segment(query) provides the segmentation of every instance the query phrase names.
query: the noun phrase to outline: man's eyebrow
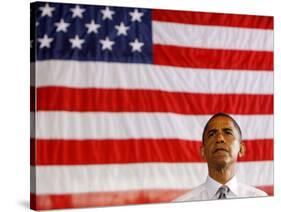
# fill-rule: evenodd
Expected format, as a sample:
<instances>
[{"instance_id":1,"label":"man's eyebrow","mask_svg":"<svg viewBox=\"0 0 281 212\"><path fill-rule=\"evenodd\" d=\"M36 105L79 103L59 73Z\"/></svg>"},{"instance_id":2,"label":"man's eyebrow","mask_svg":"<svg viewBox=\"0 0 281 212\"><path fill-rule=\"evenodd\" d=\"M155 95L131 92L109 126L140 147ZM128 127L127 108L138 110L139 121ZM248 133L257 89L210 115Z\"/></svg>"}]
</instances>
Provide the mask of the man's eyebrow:
<instances>
[{"instance_id":1,"label":"man's eyebrow","mask_svg":"<svg viewBox=\"0 0 281 212\"><path fill-rule=\"evenodd\" d=\"M233 129L231 128L223 128L224 131L233 131Z\"/></svg>"},{"instance_id":2,"label":"man's eyebrow","mask_svg":"<svg viewBox=\"0 0 281 212\"><path fill-rule=\"evenodd\" d=\"M213 128L209 130L205 133L207 134L218 131L216 128ZM233 133L233 129L231 128L225 127L227 128L223 128L223 131L232 131Z\"/></svg>"}]
</instances>

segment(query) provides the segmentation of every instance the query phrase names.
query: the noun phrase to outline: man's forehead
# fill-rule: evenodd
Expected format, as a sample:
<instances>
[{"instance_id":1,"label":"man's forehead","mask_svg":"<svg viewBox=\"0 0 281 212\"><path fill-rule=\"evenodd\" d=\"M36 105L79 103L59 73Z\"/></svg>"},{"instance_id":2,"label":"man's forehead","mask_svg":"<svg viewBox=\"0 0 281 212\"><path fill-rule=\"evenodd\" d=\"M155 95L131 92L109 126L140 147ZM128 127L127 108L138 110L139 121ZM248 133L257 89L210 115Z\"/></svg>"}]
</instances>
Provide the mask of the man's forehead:
<instances>
[{"instance_id":1,"label":"man's forehead","mask_svg":"<svg viewBox=\"0 0 281 212\"><path fill-rule=\"evenodd\" d=\"M242 135L241 130L239 126L235 121L235 120L230 117L226 116L222 114L223 115L217 115L210 119L204 129L202 136L203 144L204 142L204 137L212 130L220 130L231 129L234 133L235 135L239 136L239 140L243 139L242 138Z\"/></svg>"},{"instance_id":2,"label":"man's forehead","mask_svg":"<svg viewBox=\"0 0 281 212\"><path fill-rule=\"evenodd\" d=\"M208 123L207 130L209 130L215 128L228 128L232 129L236 127L235 126L233 122L229 117L223 116L218 116L214 118Z\"/></svg>"}]
</instances>

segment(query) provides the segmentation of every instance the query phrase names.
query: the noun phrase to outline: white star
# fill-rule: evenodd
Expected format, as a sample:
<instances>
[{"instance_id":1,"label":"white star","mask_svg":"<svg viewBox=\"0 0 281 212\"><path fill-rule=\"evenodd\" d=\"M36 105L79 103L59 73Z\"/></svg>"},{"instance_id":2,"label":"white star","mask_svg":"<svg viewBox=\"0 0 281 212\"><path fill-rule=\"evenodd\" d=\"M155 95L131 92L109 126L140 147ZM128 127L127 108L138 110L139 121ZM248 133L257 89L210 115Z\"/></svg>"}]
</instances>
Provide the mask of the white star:
<instances>
[{"instance_id":1,"label":"white star","mask_svg":"<svg viewBox=\"0 0 281 212\"><path fill-rule=\"evenodd\" d=\"M63 21L65 20L61 19L60 22L56 22L55 25L56 27L57 25L57 27L56 31L59 32L60 31L67 32L67 26L68 28L70 24Z\"/></svg>"},{"instance_id":2,"label":"white star","mask_svg":"<svg viewBox=\"0 0 281 212\"><path fill-rule=\"evenodd\" d=\"M68 40L71 42L72 46L72 48L76 48L80 49L83 47L81 45L86 41L84 39L80 39L78 35L75 35L75 37Z\"/></svg>"},{"instance_id":3,"label":"white star","mask_svg":"<svg viewBox=\"0 0 281 212\"><path fill-rule=\"evenodd\" d=\"M108 39L110 38L106 37L106 39L102 40L100 40L100 42L102 45L102 50L104 50L109 49L107 50L112 50L112 44L113 46L115 42Z\"/></svg>"},{"instance_id":4,"label":"white star","mask_svg":"<svg viewBox=\"0 0 281 212\"><path fill-rule=\"evenodd\" d=\"M49 38L46 33L43 38L38 38L38 40L40 43L40 47L38 48L45 48L43 47L50 48L50 45L53 40L53 38Z\"/></svg>"},{"instance_id":5,"label":"white star","mask_svg":"<svg viewBox=\"0 0 281 212\"><path fill-rule=\"evenodd\" d=\"M73 8L70 9L72 13L72 18L78 17L81 18L83 17L83 14L81 13L85 12L85 9L79 7L81 6L77 5L75 6L77 7Z\"/></svg>"},{"instance_id":6,"label":"white star","mask_svg":"<svg viewBox=\"0 0 281 212\"><path fill-rule=\"evenodd\" d=\"M104 20L108 18L108 19L112 20L113 19L112 16L115 12L114 11L109 9L109 7L104 8L106 9L101 10L101 12L103 15L102 19Z\"/></svg>"},{"instance_id":7,"label":"white star","mask_svg":"<svg viewBox=\"0 0 281 212\"><path fill-rule=\"evenodd\" d=\"M39 26L39 22L37 20L36 23L36 27Z\"/></svg>"},{"instance_id":8,"label":"white star","mask_svg":"<svg viewBox=\"0 0 281 212\"><path fill-rule=\"evenodd\" d=\"M88 33L89 33L93 32L97 34L98 32L98 28L100 28L100 24L96 24L94 20L93 20L89 23L84 25L88 28L87 34Z\"/></svg>"},{"instance_id":9,"label":"white star","mask_svg":"<svg viewBox=\"0 0 281 212\"><path fill-rule=\"evenodd\" d=\"M41 16L43 17L46 16L52 17L52 13L55 9L55 7L50 7L48 3L46 3L44 7L39 7L39 10L43 11L42 12Z\"/></svg>"},{"instance_id":10,"label":"white star","mask_svg":"<svg viewBox=\"0 0 281 212\"><path fill-rule=\"evenodd\" d=\"M139 52L143 51L141 49L141 47L145 44L143 43L138 41L138 39L135 39L134 42L130 42L129 44L132 48L132 52L138 51Z\"/></svg>"},{"instance_id":11,"label":"white star","mask_svg":"<svg viewBox=\"0 0 281 212\"><path fill-rule=\"evenodd\" d=\"M129 12L129 13L131 17L131 21L137 21L141 22L141 17L145 14L137 11L139 10L137 9L135 9L134 12Z\"/></svg>"},{"instance_id":12,"label":"white star","mask_svg":"<svg viewBox=\"0 0 281 212\"><path fill-rule=\"evenodd\" d=\"M116 28L118 32L117 31L117 35L123 35L121 34L126 35L127 35L127 30L129 30L129 26L125 26L123 22L121 22L120 25L116 25L115 28Z\"/></svg>"}]
</instances>

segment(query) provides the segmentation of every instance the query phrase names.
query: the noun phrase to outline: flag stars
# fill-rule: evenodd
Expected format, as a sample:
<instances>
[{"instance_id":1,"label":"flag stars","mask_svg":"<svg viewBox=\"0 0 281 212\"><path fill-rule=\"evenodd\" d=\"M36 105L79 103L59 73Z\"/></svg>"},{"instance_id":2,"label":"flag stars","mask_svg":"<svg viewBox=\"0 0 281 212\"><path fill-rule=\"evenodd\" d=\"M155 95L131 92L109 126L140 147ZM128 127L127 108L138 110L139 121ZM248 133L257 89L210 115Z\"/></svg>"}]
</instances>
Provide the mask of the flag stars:
<instances>
[{"instance_id":1,"label":"flag stars","mask_svg":"<svg viewBox=\"0 0 281 212\"><path fill-rule=\"evenodd\" d=\"M83 18L83 14L85 11L86 10L82 8L78 5L77 4L75 8L72 8L70 9L72 13L72 18L79 17L79 18Z\"/></svg>"},{"instance_id":2,"label":"flag stars","mask_svg":"<svg viewBox=\"0 0 281 212\"><path fill-rule=\"evenodd\" d=\"M117 35L127 35L127 31L129 30L129 26L125 26L123 22L121 22L120 25L116 25L115 28L117 31Z\"/></svg>"},{"instance_id":3,"label":"flag stars","mask_svg":"<svg viewBox=\"0 0 281 212\"><path fill-rule=\"evenodd\" d=\"M38 38L38 42L40 43L40 47L39 48L41 49L45 47L48 48L50 48L51 43L53 40L53 38L48 37L46 33L43 37L44 38Z\"/></svg>"},{"instance_id":4,"label":"flag stars","mask_svg":"<svg viewBox=\"0 0 281 212\"><path fill-rule=\"evenodd\" d=\"M138 9L135 9L134 12L129 12L130 17L131 15L131 20L132 22L136 21L141 22L141 17L145 14L143 13L138 11Z\"/></svg>"},{"instance_id":5,"label":"flag stars","mask_svg":"<svg viewBox=\"0 0 281 212\"><path fill-rule=\"evenodd\" d=\"M88 33L94 32L96 35L98 32L99 27L100 29L100 24L96 24L94 20L93 20L89 23L84 25L88 28L87 34Z\"/></svg>"},{"instance_id":6,"label":"flag stars","mask_svg":"<svg viewBox=\"0 0 281 212\"><path fill-rule=\"evenodd\" d=\"M65 20L61 19L60 22L56 22L55 25L57 27L56 31L59 32L60 31L67 32L67 26L68 28L70 24L63 21Z\"/></svg>"},{"instance_id":7,"label":"flag stars","mask_svg":"<svg viewBox=\"0 0 281 212\"><path fill-rule=\"evenodd\" d=\"M109 37L107 37L103 40L100 40L100 42L102 45L102 50L106 50L107 49L111 51L112 51L112 46L113 46L115 42L110 40Z\"/></svg>"},{"instance_id":8,"label":"flag stars","mask_svg":"<svg viewBox=\"0 0 281 212\"><path fill-rule=\"evenodd\" d=\"M135 52L141 52L142 50L141 49L144 44L144 43L138 41L140 40L136 39L135 38L134 42L130 42L129 44L132 48L132 50L130 51Z\"/></svg>"},{"instance_id":9,"label":"flag stars","mask_svg":"<svg viewBox=\"0 0 281 212\"><path fill-rule=\"evenodd\" d=\"M82 44L86 41L84 39L80 39L78 35L74 35L76 36L74 38L70 38L69 41L71 42L72 48L76 48L81 49L82 48Z\"/></svg>"},{"instance_id":10,"label":"flag stars","mask_svg":"<svg viewBox=\"0 0 281 212\"><path fill-rule=\"evenodd\" d=\"M52 13L55 9L55 7L50 7L48 3L46 3L44 7L39 7L39 10L43 11L42 12L41 16L43 17L46 16L52 17Z\"/></svg>"},{"instance_id":11,"label":"flag stars","mask_svg":"<svg viewBox=\"0 0 281 212\"><path fill-rule=\"evenodd\" d=\"M60 16L58 9L53 3L45 3L39 6L39 15L53 17L48 19L42 18L37 19L36 25L40 27L41 34L34 40L29 42L31 48L37 47L41 51L49 50L53 48L56 49L56 45L60 45L66 42L68 47L71 51L81 52L89 45L95 44L101 53L118 53L118 47L130 52L126 56L130 57L136 54L144 54L148 44L135 33L142 32L142 28L145 24L145 13L143 10L136 8L130 9L126 9L126 14L121 13L113 7L107 6L95 9L97 13L99 20L88 14L92 11L85 6L77 4L69 7L67 7L67 14L63 12L64 16ZM137 32L132 32L132 27L135 27L135 23L137 28ZM70 20L66 19L65 15L70 16ZM43 29L48 29L48 31L42 33ZM50 28L55 34L50 34ZM76 28L76 24L80 26ZM56 36L60 36L57 39ZM71 20L75 22L74 24Z\"/></svg>"},{"instance_id":12,"label":"flag stars","mask_svg":"<svg viewBox=\"0 0 281 212\"><path fill-rule=\"evenodd\" d=\"M112 20L113 18L112 17L114 13L115 15L115 12L108 7L104 8L106 9L101 10L102 15L103 15L102 19L105 20L107 19Z\"/></svg>"}]
</instances>

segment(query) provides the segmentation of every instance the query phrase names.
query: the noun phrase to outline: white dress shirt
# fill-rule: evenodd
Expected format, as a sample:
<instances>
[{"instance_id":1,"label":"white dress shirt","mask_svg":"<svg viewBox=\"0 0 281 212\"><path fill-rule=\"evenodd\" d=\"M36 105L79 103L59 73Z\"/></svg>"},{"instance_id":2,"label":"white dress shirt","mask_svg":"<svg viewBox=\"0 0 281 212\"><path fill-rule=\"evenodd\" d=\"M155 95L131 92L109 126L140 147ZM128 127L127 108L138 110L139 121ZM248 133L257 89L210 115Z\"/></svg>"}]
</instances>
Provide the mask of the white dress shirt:
<instances>
[{"instance_id":1,"label":"white dress shirt","mask_svg":"<svg viewBox=\"0 0 281 212\"><path fill-rule=\"evenodd\" d=\"M174 202L183 201L188 201L205 200L218 199L218 195L217 190L223 185L213 179L209 176L208 176L205 183L202 184L191 191L177 198L177 199L173 200ZM232 179L225 184L229 189L229 191L227 195L226 194L226 198L235 198L254 197L266 196L268 195L264 192L254 187L244 184L238 182L236 177L234 176Z\"/></svg>"}]
</instances>

